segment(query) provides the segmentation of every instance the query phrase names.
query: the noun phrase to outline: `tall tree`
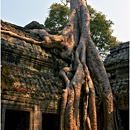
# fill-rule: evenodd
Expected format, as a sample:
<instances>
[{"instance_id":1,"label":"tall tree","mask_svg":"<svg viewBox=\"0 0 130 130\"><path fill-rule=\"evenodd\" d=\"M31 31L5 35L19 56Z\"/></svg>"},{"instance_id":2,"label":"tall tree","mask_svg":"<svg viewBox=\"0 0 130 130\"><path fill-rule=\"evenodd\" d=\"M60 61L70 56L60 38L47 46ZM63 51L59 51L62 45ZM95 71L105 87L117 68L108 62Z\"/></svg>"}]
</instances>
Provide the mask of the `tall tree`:
<instances>
[{"instance_id":1,"label":"tall tree","mask_svg":"<svg viewBox=\"0 0 130 130\"><path fill-rule=\"evenodd\" d=\"M61 103L60 116L60 130L82 130L80 129L87 130L96 130L102 128L97 128L97 116L95 98L95 86L101 96L101 99L103 106L104 123L102 124L105 130L113 130L115 129L113 113L113 97L111 87L103 63L99 54L93 42L91 37L90 26L90 17L88 9L86 5L85 0L71 0L70 2L71 14L67 23L61 34L62 35L51 35L44 30L32 30L31 32L38 34L43 38L43 41L38 41L24 37L22 37L8 31L1 30L2 33L7 33L11 35L19 38L34 44L42 46L49 48L56 47L62 50L61 57L62 59L66 59L70 64L70 66L63 68L59 73L60 76L64 81L66 85L65 89L63 91ZM68 78L68 74L69 72L73 73L73 77Z\"/></svg>"},{"instance_id":2,"label":"tall tree","mask_svg":"<svg viewBox=\"0 0 130 130\"><path fill-rule=\"evenodd\" d=\"M113 47L119 44L120 43L115 36L112 35L113 31L112 29L112 25L114 24L111 20L107 20L106 15L105 16L102 12L98 12L89 5L88 4L88 9L90 13L90 22L91 36L99 52L102 57L107 55L109 51L109 48L112 47Z\"/></svg>"},{"instance_id":3,"label":"tall tree","mask_svg":"<svg viewBox=\"0 0 130 130\"><path fill-rule=\"evenodd\" d=\"M95 45L97 48L99 52L99 53L103 59L107 56L109 52L109 48L115 46L119 44L121 42L118 42L116 37L112 36L113 31L112 28L111 28L114 23L110 20L107 20L106 15L105 16L102 12L98 12L89 5L87 5L88 9L90 13L90 23L91 35L93 42L94 40ZM51 5L50 8L49 15L46 19L44 25L45 23L45 27L50 29L50 30L54 29L57 32L62 30L67 22L68 18L70 14L70 9L66 6L68 1L67 2L62 0L60 1L65 5L58 4L56 3Z\"/></svg>"}]
</instances>

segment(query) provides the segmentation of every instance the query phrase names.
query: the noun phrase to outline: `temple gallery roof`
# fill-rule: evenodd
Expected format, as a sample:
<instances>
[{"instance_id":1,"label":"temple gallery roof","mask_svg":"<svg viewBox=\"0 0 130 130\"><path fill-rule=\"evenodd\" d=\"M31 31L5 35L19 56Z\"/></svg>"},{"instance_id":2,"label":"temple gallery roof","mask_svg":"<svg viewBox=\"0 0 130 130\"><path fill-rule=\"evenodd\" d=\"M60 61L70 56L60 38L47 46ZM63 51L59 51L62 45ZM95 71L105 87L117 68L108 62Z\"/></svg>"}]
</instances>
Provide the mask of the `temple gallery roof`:
<instances>
[{"instance_id":1,"label":"temple gallery roof","mask_svg":"<svg viewBox=\"0 0 130 130\"><path fill-rule=\"evenodd\" d=\"M110 48L110 53L106 58L104 62L104 65L107 66L114 64L117 64L123 62L128 62L129 58L129 42L124 42L126 43L122 43L117 46Z\"/></svg>"},{"instance_id":2,"label":"temple gallery roof","mask_svg":"<svg viewBox=\"0 0 130 130\"><path fill-rule=\"evenodd\" d=\"M14 37L8 34L2 33L1 35L1 39L2 61L2 74L1 72L2 78L2 93L10 93L15 94L13 93L21 94L24 96L30 97L41 98L41 99L48 98L59 98L63 88L64 88L64 84L62 80L58 77L59 70L64 67L68 65L68 64L58 57L58 56L60 52L61 51L56 48L50 49L43 48L43 47L32 44L25 41L16 37ZM43 40L39 38L39 36L32 33L29 30L22 27L5 22L1 21L2 30L7 31L9 31L18 35L24 37L30 38L39 41Z\"/></svg>"}]
</instances>

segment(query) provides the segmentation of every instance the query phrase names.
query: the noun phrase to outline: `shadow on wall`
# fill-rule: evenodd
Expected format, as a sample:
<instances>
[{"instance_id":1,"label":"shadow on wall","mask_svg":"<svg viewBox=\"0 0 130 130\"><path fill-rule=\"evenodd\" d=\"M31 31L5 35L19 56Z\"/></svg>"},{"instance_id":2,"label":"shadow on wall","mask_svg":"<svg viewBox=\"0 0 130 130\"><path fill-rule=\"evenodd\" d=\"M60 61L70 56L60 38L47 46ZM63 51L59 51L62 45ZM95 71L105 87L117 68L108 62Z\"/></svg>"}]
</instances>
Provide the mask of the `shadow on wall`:
<instances>
[{"instance_id":1,"label":"shadow on wall","mask_svg":"<svg viewBox=\"0 0 130 130\"><path fill-rule=\"evenodd\" d=\"M30 120L30 113L25 111L23 111L9 110L7 108L5 118L5 130L29 130L29 123L30 125L29 121L30 122L29 118Z\"/></svg>"},{"instance_id":2,"label":"shadow on wall","mask_svg":"<svg viewBox=\"0 0 130 130\"><path fill-rule=\"evenodd\" d=\"M59 130L59 115L57 114L42 114L42 130Z\"/></svg>"}]
</instances>

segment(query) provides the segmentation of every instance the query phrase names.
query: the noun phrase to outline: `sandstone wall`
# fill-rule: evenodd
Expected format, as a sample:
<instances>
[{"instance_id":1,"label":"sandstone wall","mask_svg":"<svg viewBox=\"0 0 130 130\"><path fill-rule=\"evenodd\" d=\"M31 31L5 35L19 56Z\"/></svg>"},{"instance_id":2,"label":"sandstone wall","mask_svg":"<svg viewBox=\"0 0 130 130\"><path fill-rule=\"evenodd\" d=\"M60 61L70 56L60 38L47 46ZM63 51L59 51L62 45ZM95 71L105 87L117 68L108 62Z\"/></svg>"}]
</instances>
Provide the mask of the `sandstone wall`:
<instances>
[{"instance_id":1,"label":"sandstone wall","mask_svg":"<svg viewBox=\"0 0 130 130\"><path fill-rule=\"evenodd\" d=\"M125 43L119 44L119 46L116 46L110 49L110 55L108 55L104 62L105 67L108 74L109 78L113 93L114 99L114 104L115 118L118 120L117 125L123 127L119 127L119 130L125 130L129 129L129 42L127 42Z\"/></svg>"},{"instance_id":2,"label":"sandstone wall","mask_svg":"<svg viewBox=\"0 0 130 130\"><path fill-rule=\"evenodd\" d=\"M61 60L59 56L60 51L56 48L51 49L47 49L39 46L33 45L18 38L2 33L1 36L1 55L2 53L1 60L1 88L2 96L1 94L2 118L2 130L4 130L7 122L9 123L7 120L9 112L8 110L16 112L25 111L29 112L29 118L30 122L29 129L32 130L42 130L42 114L51 114L59 116L60 106L60 102L62 90L65 86L63 82L59 77L59 70L68 65L65 61ZM2 30L10 31L24 37L32 38L39 41L41 40L39 36L32 33L28 30L18 26L5 22L1 21Z\"/></svg>"},{"instance_id":3,"label":"sandstone wall","mask_svg":"<svg viewBox=\"0 0 130 130\"><path fill-rule=\"evenodd\" d=\"M120 110L128 110L129 106L129 101L128 103L129 95L129 42L125 42L127 43L123 43L118 46L114 47L110 49L110 55L108 55L104 62L105 67L109 77L111 86L115 97L116 97L117 103Z\"/></svg>"}]
</instances>

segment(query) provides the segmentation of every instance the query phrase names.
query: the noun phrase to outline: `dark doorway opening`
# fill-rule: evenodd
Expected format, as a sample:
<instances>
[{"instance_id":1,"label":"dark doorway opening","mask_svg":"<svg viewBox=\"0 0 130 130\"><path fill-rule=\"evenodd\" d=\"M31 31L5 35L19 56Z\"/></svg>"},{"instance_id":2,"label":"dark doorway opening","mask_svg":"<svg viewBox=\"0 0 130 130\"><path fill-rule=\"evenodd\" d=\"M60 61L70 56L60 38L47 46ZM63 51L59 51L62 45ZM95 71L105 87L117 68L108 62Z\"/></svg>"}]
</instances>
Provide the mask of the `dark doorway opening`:
<instances>
[{"instance_id":1,"label":"dark doorway opening","mask_svg":"<svg viewBox=\"0 0 130 130\"><path fill-rule=\"evenodd\" d=\"M59 128L59 115L57 114L42 114L42 130L58 130Z\"/></svg>"},{"instance_id":2,"label":"dark doorway opening","mask_svg":"<svg viewBox=\"0 0 130 130\"><path fill-rule=\"evenodd\" d=\"M6 110L5 121L5 130L29 130L30 114L29 112L23 111L10 110Z\"/></svg>"},{"instance_id":3,"label":"dark doorway opening","mask_svg":"<svg viewBox=\"0 0 130 130\"><path fill-rule=\"evenodd\" d=\"M125 130L129 130L129 111L128 110L126 111L122 111L121 109L120 113L121 119L121 123L124 129Z\"/></svg>"}]
</instances>

